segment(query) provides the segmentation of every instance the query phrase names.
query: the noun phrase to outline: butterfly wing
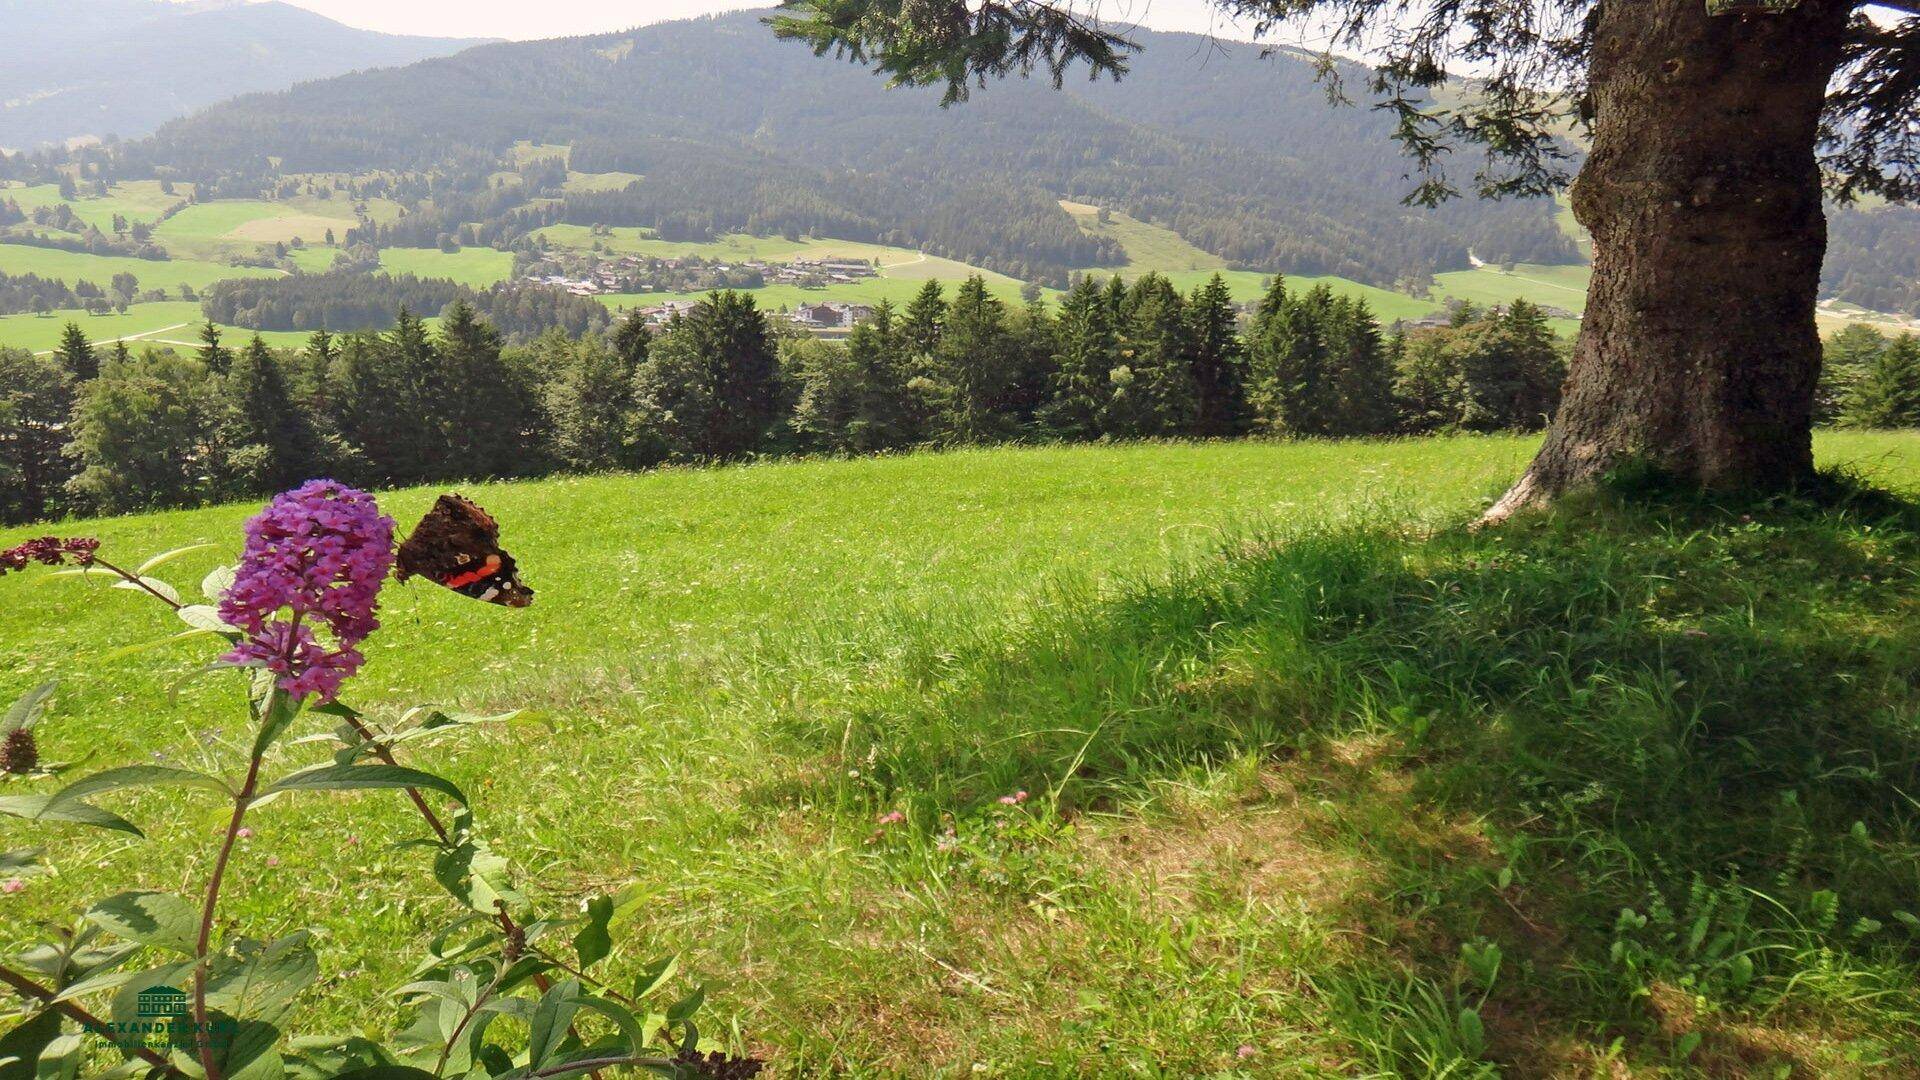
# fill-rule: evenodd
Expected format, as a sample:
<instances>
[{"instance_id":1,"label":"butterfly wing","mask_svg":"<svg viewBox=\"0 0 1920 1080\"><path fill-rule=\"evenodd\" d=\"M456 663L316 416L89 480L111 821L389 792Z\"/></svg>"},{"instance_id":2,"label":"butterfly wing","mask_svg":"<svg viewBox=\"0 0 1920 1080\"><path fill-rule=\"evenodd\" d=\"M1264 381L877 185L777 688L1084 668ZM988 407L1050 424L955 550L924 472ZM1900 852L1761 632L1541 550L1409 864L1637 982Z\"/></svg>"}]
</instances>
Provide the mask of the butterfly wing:
<instances>
[{"instance_id":1,"label":"butterfly wing","mask_svg":"<svg viewBox=\"0 0 1920 1080\"><path fill-rule=\"evenodd\" d=\"M497 522L477 505L459 495L442 495L399 550L397 560L398 579L403 581L417 575L472 598L511 607L525 607L531 605L535 593L518 579L515 559L499 547Z\"/></svg>"}]
</instances>

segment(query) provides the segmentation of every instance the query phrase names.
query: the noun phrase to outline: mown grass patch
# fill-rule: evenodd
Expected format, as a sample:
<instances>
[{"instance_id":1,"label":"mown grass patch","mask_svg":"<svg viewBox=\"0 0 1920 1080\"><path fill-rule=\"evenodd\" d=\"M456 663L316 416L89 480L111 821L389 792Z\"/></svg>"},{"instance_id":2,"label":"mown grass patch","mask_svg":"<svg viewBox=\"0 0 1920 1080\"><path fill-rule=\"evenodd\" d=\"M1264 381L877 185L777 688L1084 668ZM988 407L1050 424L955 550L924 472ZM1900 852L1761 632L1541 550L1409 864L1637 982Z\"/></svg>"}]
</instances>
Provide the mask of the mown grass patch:
<instances>
[{"instance_id":1,"label":"mown grass patch","mask_svg":"<svg viewBox=\"0 0 1920 1080\"><path fill-rule=\"evenodd\" d=\"M552 899L644 881L622 931L649 955L683 949L719 1009L787 1075L1585 1075L1898 1075L1913 1061L1915 941L1896 913L1913 893L1912 787L1917 535L1908 510L1882 503L1719 508L1620 495L1481 535L1458 528L1527 457L1529 440L1462 440L1002 450L553 481L477 488L542 599L528 612L506 613L418 585L393 590L355 700L388 714L439 686L460 705L536 712L427 762L473 792L483 826ZM263 932L318 922L345 963L304 1006L305 1027L352 1027L401 976L387 937L416 933L445 913L387 842L411 835L398 800L338 798L268 808L250 845L281 860L240 883L235 914ZM122 763L167 732L236 737L186 650L109 666L105 649L169 630L130 597L69 582L9 578L0 612L0 693L61 673L69 682L42 735L48 758ZM5 899L1 935L113 883L189 888L219 809L177 797L115 801L156 836L138 848L54 837L59 874ZM188 583L229 553L246 507L71 525L133 552L213 540L166 571ZM1821 438L1822 460L1853 463L1887 486L1920 491L1920 441L1901 433ZM410 490L382 500L404 521L433 494Z\"/></svg>"}]
</instances>

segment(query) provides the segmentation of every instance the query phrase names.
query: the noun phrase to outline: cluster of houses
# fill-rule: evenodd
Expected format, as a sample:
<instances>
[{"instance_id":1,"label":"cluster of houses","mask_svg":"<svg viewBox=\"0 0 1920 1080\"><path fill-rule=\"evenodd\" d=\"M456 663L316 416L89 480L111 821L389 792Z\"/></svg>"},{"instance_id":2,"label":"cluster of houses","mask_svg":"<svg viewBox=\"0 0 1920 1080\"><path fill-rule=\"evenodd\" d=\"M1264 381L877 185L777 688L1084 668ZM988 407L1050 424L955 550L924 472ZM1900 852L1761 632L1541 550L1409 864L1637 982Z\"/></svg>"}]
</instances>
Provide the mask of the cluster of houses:
<instances>
[{"instance_id":1,"label":"cluster of houses","mask_svg":"<svg viewBox=\"0 0 1920 1080\"><path fill-rule=\"evenodd\" d=\"M853 259L796 260L788 263L769 263L751 260L735 264L711 262L700 258L645 258L629 255L612 259L568 260L562 263L548 258L528 279L581 297L619 293L684 292L713 287L759 287L765 285L788 285L810 288L849 284L878 275L878 269L869 262Z\"/></svg>"},{"instance_id":2,"label":"cluster of houses","mask_svg":"<svg viewBox=\"0 0 1920 1080\"><path fill-rule=\"evenodd\" d=\"M831 301L803 305L791 311L773 315L777 319L783 319L801 329L813 332L847 331L871 317L874 309L870 305ZM663 328L676 317L689 314L696 305L696 301L670 301L662 304L640 308L639 312L651 328Z\"/></svg>"},{"instance_id":3,"label":"cluster of houses","mask_svg":"<svg viewBox=\"0 0 1920 1080\"><path fill-rule=\"evenodd\" d=\"M760 269L769 284L809 285L814 284L848 284L864 278L877 277L878 270L869 262L851 259L830 259L826 260L798 260L788 263L772 265L749 263L748 267Z\"/></svg>"}]
</instances>

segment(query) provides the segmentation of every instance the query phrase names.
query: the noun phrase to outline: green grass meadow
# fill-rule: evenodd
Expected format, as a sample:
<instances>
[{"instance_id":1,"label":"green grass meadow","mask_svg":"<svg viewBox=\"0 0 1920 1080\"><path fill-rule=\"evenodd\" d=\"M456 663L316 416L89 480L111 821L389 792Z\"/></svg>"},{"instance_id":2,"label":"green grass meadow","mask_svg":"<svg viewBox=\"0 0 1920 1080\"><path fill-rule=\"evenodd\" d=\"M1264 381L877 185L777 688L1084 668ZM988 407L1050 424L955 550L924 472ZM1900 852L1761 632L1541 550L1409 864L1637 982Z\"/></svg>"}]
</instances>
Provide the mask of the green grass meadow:
<instances>
[{"instance_id":1,"label":"green grass meadow","mask_svg":"<svg viewBox=\"0 0 1920 1080\"><path fill-rule=\"evenodd\" d=\"M382 719L429 700L522 717L415 757L470 792L482 830L553 906L623 887L635 898L616 923L617 973L678 950L689 983L709 982L708 1037L768 1054L777 1076L1910 1076L1920 1064L1920 924L1920 824L1910 784L1920 760L1920 521L1903 505L1715 507L1624 493L1479 534L1462 527L1527 461L1531 439L1457 438L1383 442L1176 444L981 450L473 485L540 599L524 612L476 604L419 582L391 587L350 701ZM0 697L64 680L41 734L43 758L90 770L157 757L195 768L245 737L233 676L196 674L208 649L189 641L114 660L113 650L173 633L172 615L133 593L35 571L0 579ZM414 852L390 847L418 830L403 799L372 793L285 800L260 808L232 880L232 926L257 936L320 926L324 981L300 1005L299 1030L335 1033L378 1023L427 930L453 915ZM144 844L0 821L0 848L45 842L56 871L0 899L0 948L120 888L199 889L225 812L217 800L168 792L102 798L148 830ZM237 552L246 505L0 532L0 546L43 531L101 535L109 558L210 542L159 571L186 590ZM1920 494L1920 432L1820 436L1819 457L1893 491ZM381 496L405 528L436 491Z\"/></svg>"}]
</instances>

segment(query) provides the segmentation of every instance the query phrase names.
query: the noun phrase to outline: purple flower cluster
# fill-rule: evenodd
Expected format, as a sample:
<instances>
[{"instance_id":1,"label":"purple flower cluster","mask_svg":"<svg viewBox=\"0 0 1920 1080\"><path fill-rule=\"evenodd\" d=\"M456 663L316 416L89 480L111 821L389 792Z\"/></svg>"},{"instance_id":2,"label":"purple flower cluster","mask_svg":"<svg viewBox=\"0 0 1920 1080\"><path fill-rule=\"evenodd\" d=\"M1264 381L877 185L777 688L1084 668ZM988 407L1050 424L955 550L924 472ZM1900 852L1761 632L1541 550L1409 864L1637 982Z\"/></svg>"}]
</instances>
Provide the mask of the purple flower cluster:
<instances>
[{"instance_id":1,"label":"purple flower cluster","mask_svg":"<svg viewBox=\"0 0 1920 1080\"><path fill-rule=\"evenodd\" d=\"M64 539L49 536L27 541L14 547L0 551L0 576L27 568L32 562L55 567L71 559L75 565L84 567L92 564L100 543L97 539L81 537Z\"/></svg>"},{"instance_id":2,"label":"purple flower cluster","mask_svg":"<svg viewBox=\"0 0 1920 1080\"><path fill-rule=\"evenodd\" d=\"M393 563L393 521L379 513L373 497L329 480L317 480L278 496L246 525L246 547L235 579L218 606L221 619L245 632L245 639L223 658L232 663L262 666L280 676L278 686L297 699L316 694L322 702L333 700L345 680L365 662L356 646L375 630L378 593ZM331 633L331 644L322 642L316 632L322 625Z\"/></svg>"}]
</instances>

